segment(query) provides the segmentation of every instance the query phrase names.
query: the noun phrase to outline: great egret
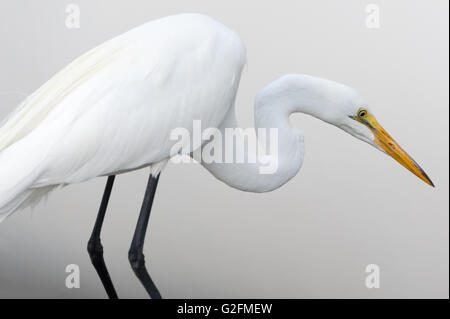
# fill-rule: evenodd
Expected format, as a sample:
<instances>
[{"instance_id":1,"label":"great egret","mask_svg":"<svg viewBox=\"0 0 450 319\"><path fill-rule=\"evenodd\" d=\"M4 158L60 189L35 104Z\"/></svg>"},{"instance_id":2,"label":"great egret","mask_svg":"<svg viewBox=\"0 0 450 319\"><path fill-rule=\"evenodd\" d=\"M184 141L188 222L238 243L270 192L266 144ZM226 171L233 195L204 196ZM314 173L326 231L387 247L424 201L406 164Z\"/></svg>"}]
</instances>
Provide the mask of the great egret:
<instances>
[{"instance_id":1,"label":"great egret","mask_svg":"<svg viewBox=\"0 0 450 319\"><path fill-rule=\"evenodd\" d=\"M26 99L3 123L0 129L0 221L18 209L30 205L58 186L81 182L100 176L109 176L97 219L88 246L89 254L109 296L113 299L117 296L103 259L100 232L115 175L148 166L151 171L142 207L129 253L129 257L133 270L152 298L160 298L159 292L145 269L143 251L144 239L154 195L161 170L173 154L171 149L176 141L169 139L171 130L179 126L191 130L193 121L200 120L203 126L222 130L236 127L234 104L242 69L246 61L246 50L238 35L210 17L198 14L181 14L156 20L133 29L91 50L71 63ZM364 101L352 88L332 81L311 76L294 74L284 76L265 87L256 96L254 107L256 128L278 128L278 169L272 174L260 174L259 169L263 162L259 155L255 163L201 163L217 178L232 187L251 192L264 192L276 189L296 175L303 162L303 135L289 124L288 117L293 112L306 113L336 126L388 154L428 184L434 185L424 172L377 122ZM190 149L179 152L190 153L203 145L193 145ZM238 134L237 143L243 142L244 136Z\"/></svg>"}]
</instances>

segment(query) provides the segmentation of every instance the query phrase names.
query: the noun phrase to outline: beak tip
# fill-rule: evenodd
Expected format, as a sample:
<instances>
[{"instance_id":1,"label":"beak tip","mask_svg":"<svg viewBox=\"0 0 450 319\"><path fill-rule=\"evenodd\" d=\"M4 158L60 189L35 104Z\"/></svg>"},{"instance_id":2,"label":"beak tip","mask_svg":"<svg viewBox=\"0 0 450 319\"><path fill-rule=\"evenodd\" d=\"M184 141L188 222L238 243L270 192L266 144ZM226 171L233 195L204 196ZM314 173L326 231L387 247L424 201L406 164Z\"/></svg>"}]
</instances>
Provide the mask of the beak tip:
<instances>
[{"instance_id":1,"label":"beak tip","mask_svg":"<svg viewBox=\"0 0 450 319\"><path fill-rule=\"evenodd\" d=\"M431 179L422 171L423 172L423 176L421 177L423 180L424 181L429 185L434 188L435 188L435 186Z\"/></svg>"},{"instance_id":2,"label":"beak tip","mask_svg":"<svg viewBox=\"0 0 450 319\"><path fill-rule=\"evenodd\" d=\"M428 176L417 164L416 165L420 170L420 171L422 174L424 181L432 187L435 188L435 186L431 179Z\"/></svg>"}]
</instances>

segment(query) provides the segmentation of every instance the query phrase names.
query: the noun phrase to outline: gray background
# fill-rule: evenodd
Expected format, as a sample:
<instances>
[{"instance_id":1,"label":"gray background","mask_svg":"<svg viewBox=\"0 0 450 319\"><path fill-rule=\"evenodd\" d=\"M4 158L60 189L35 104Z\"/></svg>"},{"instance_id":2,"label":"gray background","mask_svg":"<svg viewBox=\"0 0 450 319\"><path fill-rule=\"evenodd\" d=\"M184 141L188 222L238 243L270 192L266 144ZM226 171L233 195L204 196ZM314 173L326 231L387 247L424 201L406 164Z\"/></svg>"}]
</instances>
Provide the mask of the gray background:
<instances>
[{"instance_id":1,"label":"gray background","mask_svg":"<svg viewBox=\"0 0 450 319\"><path fill-rule=\"evenodd\" d=\"M252 98L259 88L285 73L307 73L343 82L357 89L370 104L380 122L425 169L438 187L432 189L382 153L337 129L310 117L297 114L292 122L306 134L306 159L300 174L287 185L271 193L259 195L236 191L219 182L197 164L169 165L162 176L150 223L150 233L145 250L151 273L165 298L227 297L350 298L433 297L448 298L448 209L449 205L448 188L448 1L371 1L380 5L381 29L367 29L365 8L369 1L131 1L73 1L81 7L81 29L65 28L65 1L20 1L0 2L0 112L2 117L65 65L92 47L139 24L159 17L182 12L197 12L209 14L239 33L247 46L249 63L244 73L238 98L238 116L243 127L252 126ZM56 191L33 211L20 211L0 225L0 297L48 297L86 298L106 297L85 249L96 214L106 178L99 178L83 184L75 185ZM149 172L145 169L117 177L103 233L106 261L120 297L147 297L145 292L130 269L127 254ZM381 288L368 290L365 286L365 266L373 262L381 267ZM81 289L65 288L65 266L72 263L79 264L81 271Z\"/></svg>"}]
</instances>

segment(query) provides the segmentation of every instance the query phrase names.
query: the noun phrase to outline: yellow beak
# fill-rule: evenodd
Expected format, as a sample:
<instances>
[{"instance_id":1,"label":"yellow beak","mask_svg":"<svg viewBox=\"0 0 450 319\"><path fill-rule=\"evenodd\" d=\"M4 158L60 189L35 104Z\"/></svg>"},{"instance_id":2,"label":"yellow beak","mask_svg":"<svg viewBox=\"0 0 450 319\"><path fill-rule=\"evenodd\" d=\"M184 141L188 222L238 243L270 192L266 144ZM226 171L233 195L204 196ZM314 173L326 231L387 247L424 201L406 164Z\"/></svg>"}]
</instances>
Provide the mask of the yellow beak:
<instances>
[{"instance_id":1,"label":"yellow beak","mask_svg":"<svg viewBox=\"0 0 450 319\"><path fill-rule=\"evenodd\" d=\"M398 162L422 180L434 188L434 184L431 180L423 170L400 146L384 129L377 121L374 116L367 112L367 114L362 118L357 118L357 120L369 127L372 131L375 137L375 143L380 147L388 154Z\"/></svg>"}]
</instances>

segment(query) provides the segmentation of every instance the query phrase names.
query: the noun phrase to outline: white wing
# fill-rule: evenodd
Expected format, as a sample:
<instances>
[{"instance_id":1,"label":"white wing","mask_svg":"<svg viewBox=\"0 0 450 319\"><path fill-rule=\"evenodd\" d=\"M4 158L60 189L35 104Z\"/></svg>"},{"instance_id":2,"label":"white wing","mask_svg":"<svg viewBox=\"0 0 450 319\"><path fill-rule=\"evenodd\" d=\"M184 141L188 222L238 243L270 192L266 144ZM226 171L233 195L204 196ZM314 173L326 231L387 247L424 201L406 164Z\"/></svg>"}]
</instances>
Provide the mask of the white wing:
<instances>
[{"instance_id":1,"label":"white wing","mask_svg":"<svg viewBox=\"0 0 450 319\"><path fill-rule=\"evenodd\" d=\"M245 50L238 36L221 24L206 16L191 14L184 14L161 19L145 24L107 42L81 56L56 75L33 94L6 120L0 130L0 189L0 195L10 193L17 196L18 190L84 181L94 177L133 169L165 160L170 156L170 150L175 142L169 140L171 129L178 127L192 128L193 119L201 120L204 127L218 127L234 100L242 68L245 62ZM18 179L16 170L11 166L20 167L28 174ZM14 185L2 181L6 179L17 181Z\"/></svg>"}]
</instances>

